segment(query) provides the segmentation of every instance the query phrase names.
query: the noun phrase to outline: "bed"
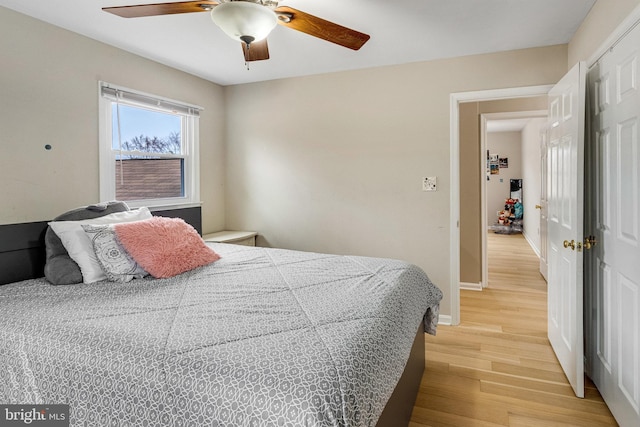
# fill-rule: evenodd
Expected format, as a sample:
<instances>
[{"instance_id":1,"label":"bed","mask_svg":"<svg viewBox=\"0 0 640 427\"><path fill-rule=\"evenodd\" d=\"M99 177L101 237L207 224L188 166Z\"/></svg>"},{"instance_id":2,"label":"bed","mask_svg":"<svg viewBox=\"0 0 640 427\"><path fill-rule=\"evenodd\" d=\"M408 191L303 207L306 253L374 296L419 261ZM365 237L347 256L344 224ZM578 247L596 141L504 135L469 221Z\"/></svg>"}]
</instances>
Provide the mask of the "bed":
<instances>
[{"instance_id":1,"label":"bed","mask_svg":"<svg viewBox=\"0 0 640 427\"><path fill-rule=\"evenodd\" d=\"M434 333L441 292L418 267L396 260L323 254L215 243L207 244L221 257L213 263L164 279L146 277L125 283L102 281L54 287L42 276L0 285L0 403L70 404L71 425L256 426L360 426L407 425L424 367L424 331ZM42 259L32 237L39 226L0 227L0 236L27 236L17 249L0 253L3 276L15 278L5 259L30 276ZM18 266L14 259L24 258L29 267Z\"/></svg>"}]
</instances>

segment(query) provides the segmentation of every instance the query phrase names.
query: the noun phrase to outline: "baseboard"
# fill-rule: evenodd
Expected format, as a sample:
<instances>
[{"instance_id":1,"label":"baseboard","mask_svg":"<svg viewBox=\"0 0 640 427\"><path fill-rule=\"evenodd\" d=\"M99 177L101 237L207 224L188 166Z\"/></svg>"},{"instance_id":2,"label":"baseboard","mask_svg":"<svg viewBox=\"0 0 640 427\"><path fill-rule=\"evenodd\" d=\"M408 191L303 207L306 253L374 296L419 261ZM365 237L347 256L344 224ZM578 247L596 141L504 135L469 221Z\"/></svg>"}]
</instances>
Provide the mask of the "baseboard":
<instances>
[{"instance_id":1,"label":"baseboard","mask_svg":"<svg viewBox=\"0 0 640 427\"><path fill-rule=\"evenodd\" d=\"M444 315L440 314L438 320L438 324L450 326L452 324L452 320L450 315Z\"/></svg>"},{"instance_id":2,"label":"baseboard","mask_svg":"<svg viewBox=\"0 0 640 427\"><path fill-rule=\"evenodd\" d=\"M523 236L537 256L540 258L540 252L538 248L534 245L532 241L528 236L527 234L523 232Z\"/></svg>"},{"instance_id":3,"label":"baseboard","mask_svg":"<svg viewBox=\"0 0 640 427\"><path fill-rule=\"evenodd\" d=\"M462 290L467 290L482 291L482 283L475 283L461 282L458 287Z\"/></svg>"}]
</instances>

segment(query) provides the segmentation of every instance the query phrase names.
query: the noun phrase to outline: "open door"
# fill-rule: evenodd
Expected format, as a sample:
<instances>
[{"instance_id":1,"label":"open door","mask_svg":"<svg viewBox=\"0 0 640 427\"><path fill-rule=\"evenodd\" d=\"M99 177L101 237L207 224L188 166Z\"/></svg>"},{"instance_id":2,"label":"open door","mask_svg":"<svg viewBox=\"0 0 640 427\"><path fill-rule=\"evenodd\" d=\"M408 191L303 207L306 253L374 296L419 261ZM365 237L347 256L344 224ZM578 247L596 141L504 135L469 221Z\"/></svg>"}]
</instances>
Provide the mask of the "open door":
<instances>
[{"instance_id":1,"label":"open door","mask_svg":"<svg viewBox=\"0 0 640 427\"><path fill-rule=\"evenodd\" d=\"M548 336L555 353L577 397L584 397L583 290L583 255L582 251L583 233L584 147L585 112L585 63L577 63L549 93L549 139L547 145L547 221L548 297Z\"/></svg>"},{"instance_id":2,"label":"open door","mask_svg":"<svg viewBox=\"0 0 640 427\"><path fill-rule=\"evenodd\" d=\"M548 204L547 195L548 191L547 172L547 155L548 129L545 127L540 134L540 139L541 171L540 202L535 207L540 210L539 234L540 238L540 265L539 269L546 282L548 281L547 238L548 233L547 216L547 210Z\"/></svg>"}]
</instances>

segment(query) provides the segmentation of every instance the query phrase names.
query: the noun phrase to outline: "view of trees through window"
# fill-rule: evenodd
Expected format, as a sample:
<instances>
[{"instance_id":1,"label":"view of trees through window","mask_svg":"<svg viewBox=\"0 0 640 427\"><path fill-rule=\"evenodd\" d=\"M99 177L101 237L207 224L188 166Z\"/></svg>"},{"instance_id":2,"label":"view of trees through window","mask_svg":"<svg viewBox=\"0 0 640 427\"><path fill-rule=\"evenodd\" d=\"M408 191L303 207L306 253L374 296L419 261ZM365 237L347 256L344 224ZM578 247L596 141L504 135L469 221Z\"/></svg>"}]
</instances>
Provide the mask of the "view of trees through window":
<instances>
[{"instance_id":1,"label":"view of trees through window","mask_svg":"<svg viewBox=\"0 0 640 427\"><path fill-rule=\"evenodd\" d=\"M115 152L116 184L116 198L120 200L139 200L184 197L184 152L181 139L182 117L178 115L131 106L113 103L112 148Z\"/></svg>"},{"instance_id":2,"label":"view of trees through window","mask_svg":"<svg viewBox=\"0 0 640 427\"><path fill-rule=\"evenodd\" d=\"M139 151L149 153L158 153L181 154L181 147L180 134L176 132L171 132L167 137L163 138L156 136L149 136L143 135L135 136L128 140L122 142L122 147L123 151Z\"/></svg>"}]
</instances>

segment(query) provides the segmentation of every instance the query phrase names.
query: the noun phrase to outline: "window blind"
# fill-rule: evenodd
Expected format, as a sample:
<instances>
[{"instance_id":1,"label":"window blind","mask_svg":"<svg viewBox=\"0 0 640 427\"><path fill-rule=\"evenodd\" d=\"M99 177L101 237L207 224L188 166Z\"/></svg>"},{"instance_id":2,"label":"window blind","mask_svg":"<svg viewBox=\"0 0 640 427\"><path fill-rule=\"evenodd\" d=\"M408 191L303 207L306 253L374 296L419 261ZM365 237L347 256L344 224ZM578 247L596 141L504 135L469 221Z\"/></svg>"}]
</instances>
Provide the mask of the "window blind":
<instances>
[{"instance_id":1,"label":"window blind","mask_svg":"<svg viewBox=\"0 0 640 427\"><path fill-rule=\"evenodd\" d=\"M142 107L147 106L157 110L161 110L172 113L176 113L191 116L198 117L203 108L196 105L192 105L168 99L142 93L111 85L107 83L100 82L100 90L101 96L112 101L127 103Z\"/></svg>"}]
</instances>

